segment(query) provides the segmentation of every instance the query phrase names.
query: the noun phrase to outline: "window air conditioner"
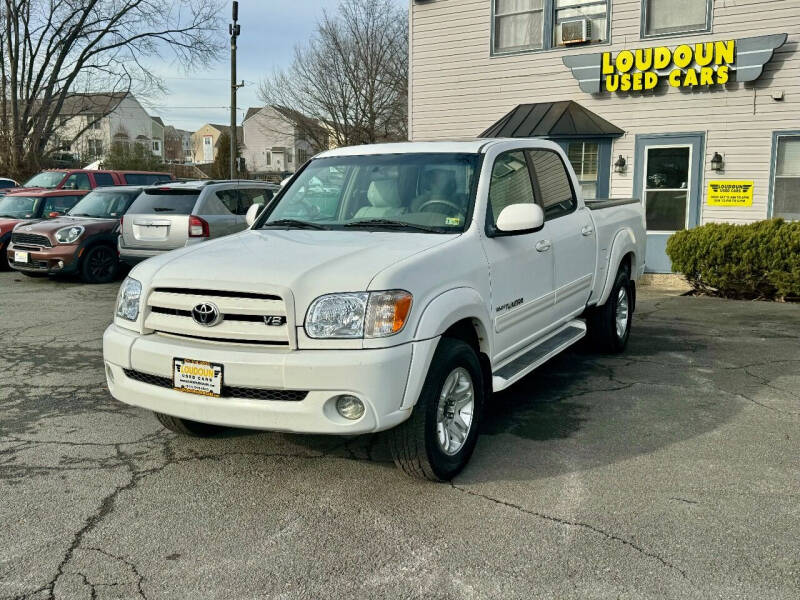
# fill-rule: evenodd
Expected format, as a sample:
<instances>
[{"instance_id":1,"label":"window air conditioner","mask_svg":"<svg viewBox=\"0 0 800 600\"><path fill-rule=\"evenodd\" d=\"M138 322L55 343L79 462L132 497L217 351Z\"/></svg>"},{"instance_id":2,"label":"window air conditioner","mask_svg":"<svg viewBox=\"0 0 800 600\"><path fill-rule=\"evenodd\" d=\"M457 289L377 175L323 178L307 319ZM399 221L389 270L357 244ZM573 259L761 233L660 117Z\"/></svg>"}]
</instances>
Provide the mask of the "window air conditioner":
<instances>
[{"instance_id":1,"label":"window air conditioner","mask_svg":"<svg viewBox=\"0 0 800 600\"><path fill-rule=\"evenodd\" d=\"M591 20L584 18L582 19L565 21L560 24L561 30L561 36L562 44L566 45L586 42L590 40L591 34Z\"/></svg>"}]
</instances>

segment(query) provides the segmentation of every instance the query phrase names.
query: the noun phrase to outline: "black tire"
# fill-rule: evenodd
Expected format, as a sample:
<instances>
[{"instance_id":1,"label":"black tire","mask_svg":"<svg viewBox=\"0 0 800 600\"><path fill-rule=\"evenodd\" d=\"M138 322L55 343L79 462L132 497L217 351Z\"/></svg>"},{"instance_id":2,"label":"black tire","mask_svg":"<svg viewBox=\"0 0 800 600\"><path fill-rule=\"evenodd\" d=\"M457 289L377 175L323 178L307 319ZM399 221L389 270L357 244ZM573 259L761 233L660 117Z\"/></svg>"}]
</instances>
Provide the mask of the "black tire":
<instances>
[{"instance_id":1,"label":"black tire","mask_svg":"<svg viewBox=\"0 0 800 600\"><path fill-rule=\"evenodd\" d=\"M85 283L96 284L109 283L114 280L119 270L119 261L116 249L107 244L100 244L90 248L83 257L80 266L80 274L81 278Z\"/></svg>"},{"instance_id":2,"label":"black tire","mask_svg":"<svg viewBox=\"0 0 800 600\"><path fill-rule=\"evenodd\" d=\"M604 353L620 353L625 350L630 334L634 309L634 289L627 266L621 266L617 273L610 295L605 304L592 310L589 314L587 322L589 340L597 351ZM617 310L623 297L627 305L627 317L624 332L620 335L617 326Z\"/></svg>"},{"instance_id":3,"label":"black tire","mask_svg":"<svg viewBox=\"0 0 800 600\"><path fill-rule=\"evenodd\" d=\"M161 413L153 412L157 419L165 428L176 433L192 437L210 437L221 431L222 427L215 425L197 422L168 415Z\"/></svg>"},{"instance_id":4,"label":"black tire","mask_svg":"<svg viewBox=\"0 0 800 600\"><path fill-rule=\"evenodd\" d=\"M8 247L7 243L0 246L0 272L13 270L8 261L7 251Z\"/></svg>"},{"instance_id":5,"label":"black tire","mask_svg":"<svg viewBox=\"0 0 800 600\"><path fill-rule=\"evenodd\" d=\"M443 338L437 348L419 398L410 418L402 424L387 432L388 445L396 465L408 475L417 478L435 481L448 481L458 474L469 461L477 440L484 403L484 382L478 356L471 346L460 340ZM445 453L440 444L437 429L437 412L441 392L448 377L459 368L465 369L471 379L474 400L472 419L466 438L458 451L451 455Z\"/></svg>"}]
</instances>

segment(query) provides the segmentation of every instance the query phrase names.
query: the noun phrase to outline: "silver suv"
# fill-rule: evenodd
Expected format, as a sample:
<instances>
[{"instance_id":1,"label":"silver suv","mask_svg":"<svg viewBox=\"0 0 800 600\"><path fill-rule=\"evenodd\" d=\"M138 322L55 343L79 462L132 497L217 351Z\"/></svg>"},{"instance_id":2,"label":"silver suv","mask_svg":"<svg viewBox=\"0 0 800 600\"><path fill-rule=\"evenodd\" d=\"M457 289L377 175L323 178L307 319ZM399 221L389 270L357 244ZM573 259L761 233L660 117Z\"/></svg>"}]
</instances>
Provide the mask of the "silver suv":
<instances>
[{"instance_id":1,"label":"silver suv","mask_svg":"<svg viewBox=\"0 0 800 600\"><path fill-rule=\"evenodd\" d=\"M247 228L246 217L247 211L253 204L266 205L280 189L278 185L262 182L242 180L212 181L199 181L172 183L144 189L128 210L123 219L118 244L120 260L130 265L171 250L241 231Z\"/></svg>"}]
</instances>

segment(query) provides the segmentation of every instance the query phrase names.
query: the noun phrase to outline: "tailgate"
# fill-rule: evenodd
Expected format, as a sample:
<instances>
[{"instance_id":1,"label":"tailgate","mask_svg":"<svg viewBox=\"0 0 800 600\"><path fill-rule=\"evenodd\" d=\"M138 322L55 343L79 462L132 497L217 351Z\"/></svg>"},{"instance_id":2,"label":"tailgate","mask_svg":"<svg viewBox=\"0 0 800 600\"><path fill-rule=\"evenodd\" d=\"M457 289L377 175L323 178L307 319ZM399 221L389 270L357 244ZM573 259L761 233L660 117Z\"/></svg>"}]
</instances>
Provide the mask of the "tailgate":
<instances>
[{"instance_id":1,"label":"tailgate","mask_svg":"<svg viewBox=\"0 0 800 600\"><path fill-rule=\"evenodd\" d=\"M172 249L183 247L188 239L188 229L189 215L180 215L166 216L154 214L152 215L126 215L123 221L123 242L126 247L160 249Z\"/></svg>"},{"instance_id":2,"label":"tailgate","mask_svg":"<svg viewBox=\"0 0 800 600\"><path fill-rule=\"evenodd\" d=\"M126 247L143 249L168 250L184 247L189 237L189 219L199 198L200 190L183 188L179 189L165 187L146 189L138 196L125 215L122 230L122 244Z\"/></svg>"}]
</instances>

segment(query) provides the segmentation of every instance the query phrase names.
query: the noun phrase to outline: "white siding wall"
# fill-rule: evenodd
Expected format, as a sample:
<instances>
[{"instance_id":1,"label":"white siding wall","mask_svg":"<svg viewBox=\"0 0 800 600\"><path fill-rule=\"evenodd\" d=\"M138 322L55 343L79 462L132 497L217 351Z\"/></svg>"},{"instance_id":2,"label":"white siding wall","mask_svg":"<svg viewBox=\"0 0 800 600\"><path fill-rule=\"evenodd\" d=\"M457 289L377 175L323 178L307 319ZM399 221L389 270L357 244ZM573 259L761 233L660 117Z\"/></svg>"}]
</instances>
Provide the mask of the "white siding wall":
<instances>
[{"instance_id":1,"label":"white siding wall","mask_svg":"<svg viewBox=\"0 0 800 600\"><path fill-rule=\"evenodd\" d=\"M767 217L772 137L774 130L800 130L800 0L714 0L712 33L654 40L640 40L641 0L612 0L611 44L492 57L490 53L491 0L440 0L422 3L412 2L410 131L413 140L474 137L518 104L573 99L628 132L612 148L612 165L619 153L629 159L629 167L625 175L611 174L611 196L620 197L633 195L634 151L635 135L701 131L706 133L704 188L709 179L753 179L756 187L753 208L716 208L707 206L703 189L702 222L720 220L745 222ZM788 43L778 51L756 84L731 84L725 88L690 92L659 87L657 94L604 94L596 97L582 92L561 58L568 54L593 53L664 45L673 48L683 43L748 37L775 33L789 33ZM708 166L715 151L726 156L725 172L717 175ZM772 100L772 93L781 89L785 94L783 101Z\"/></svg>"}]
</instances>

